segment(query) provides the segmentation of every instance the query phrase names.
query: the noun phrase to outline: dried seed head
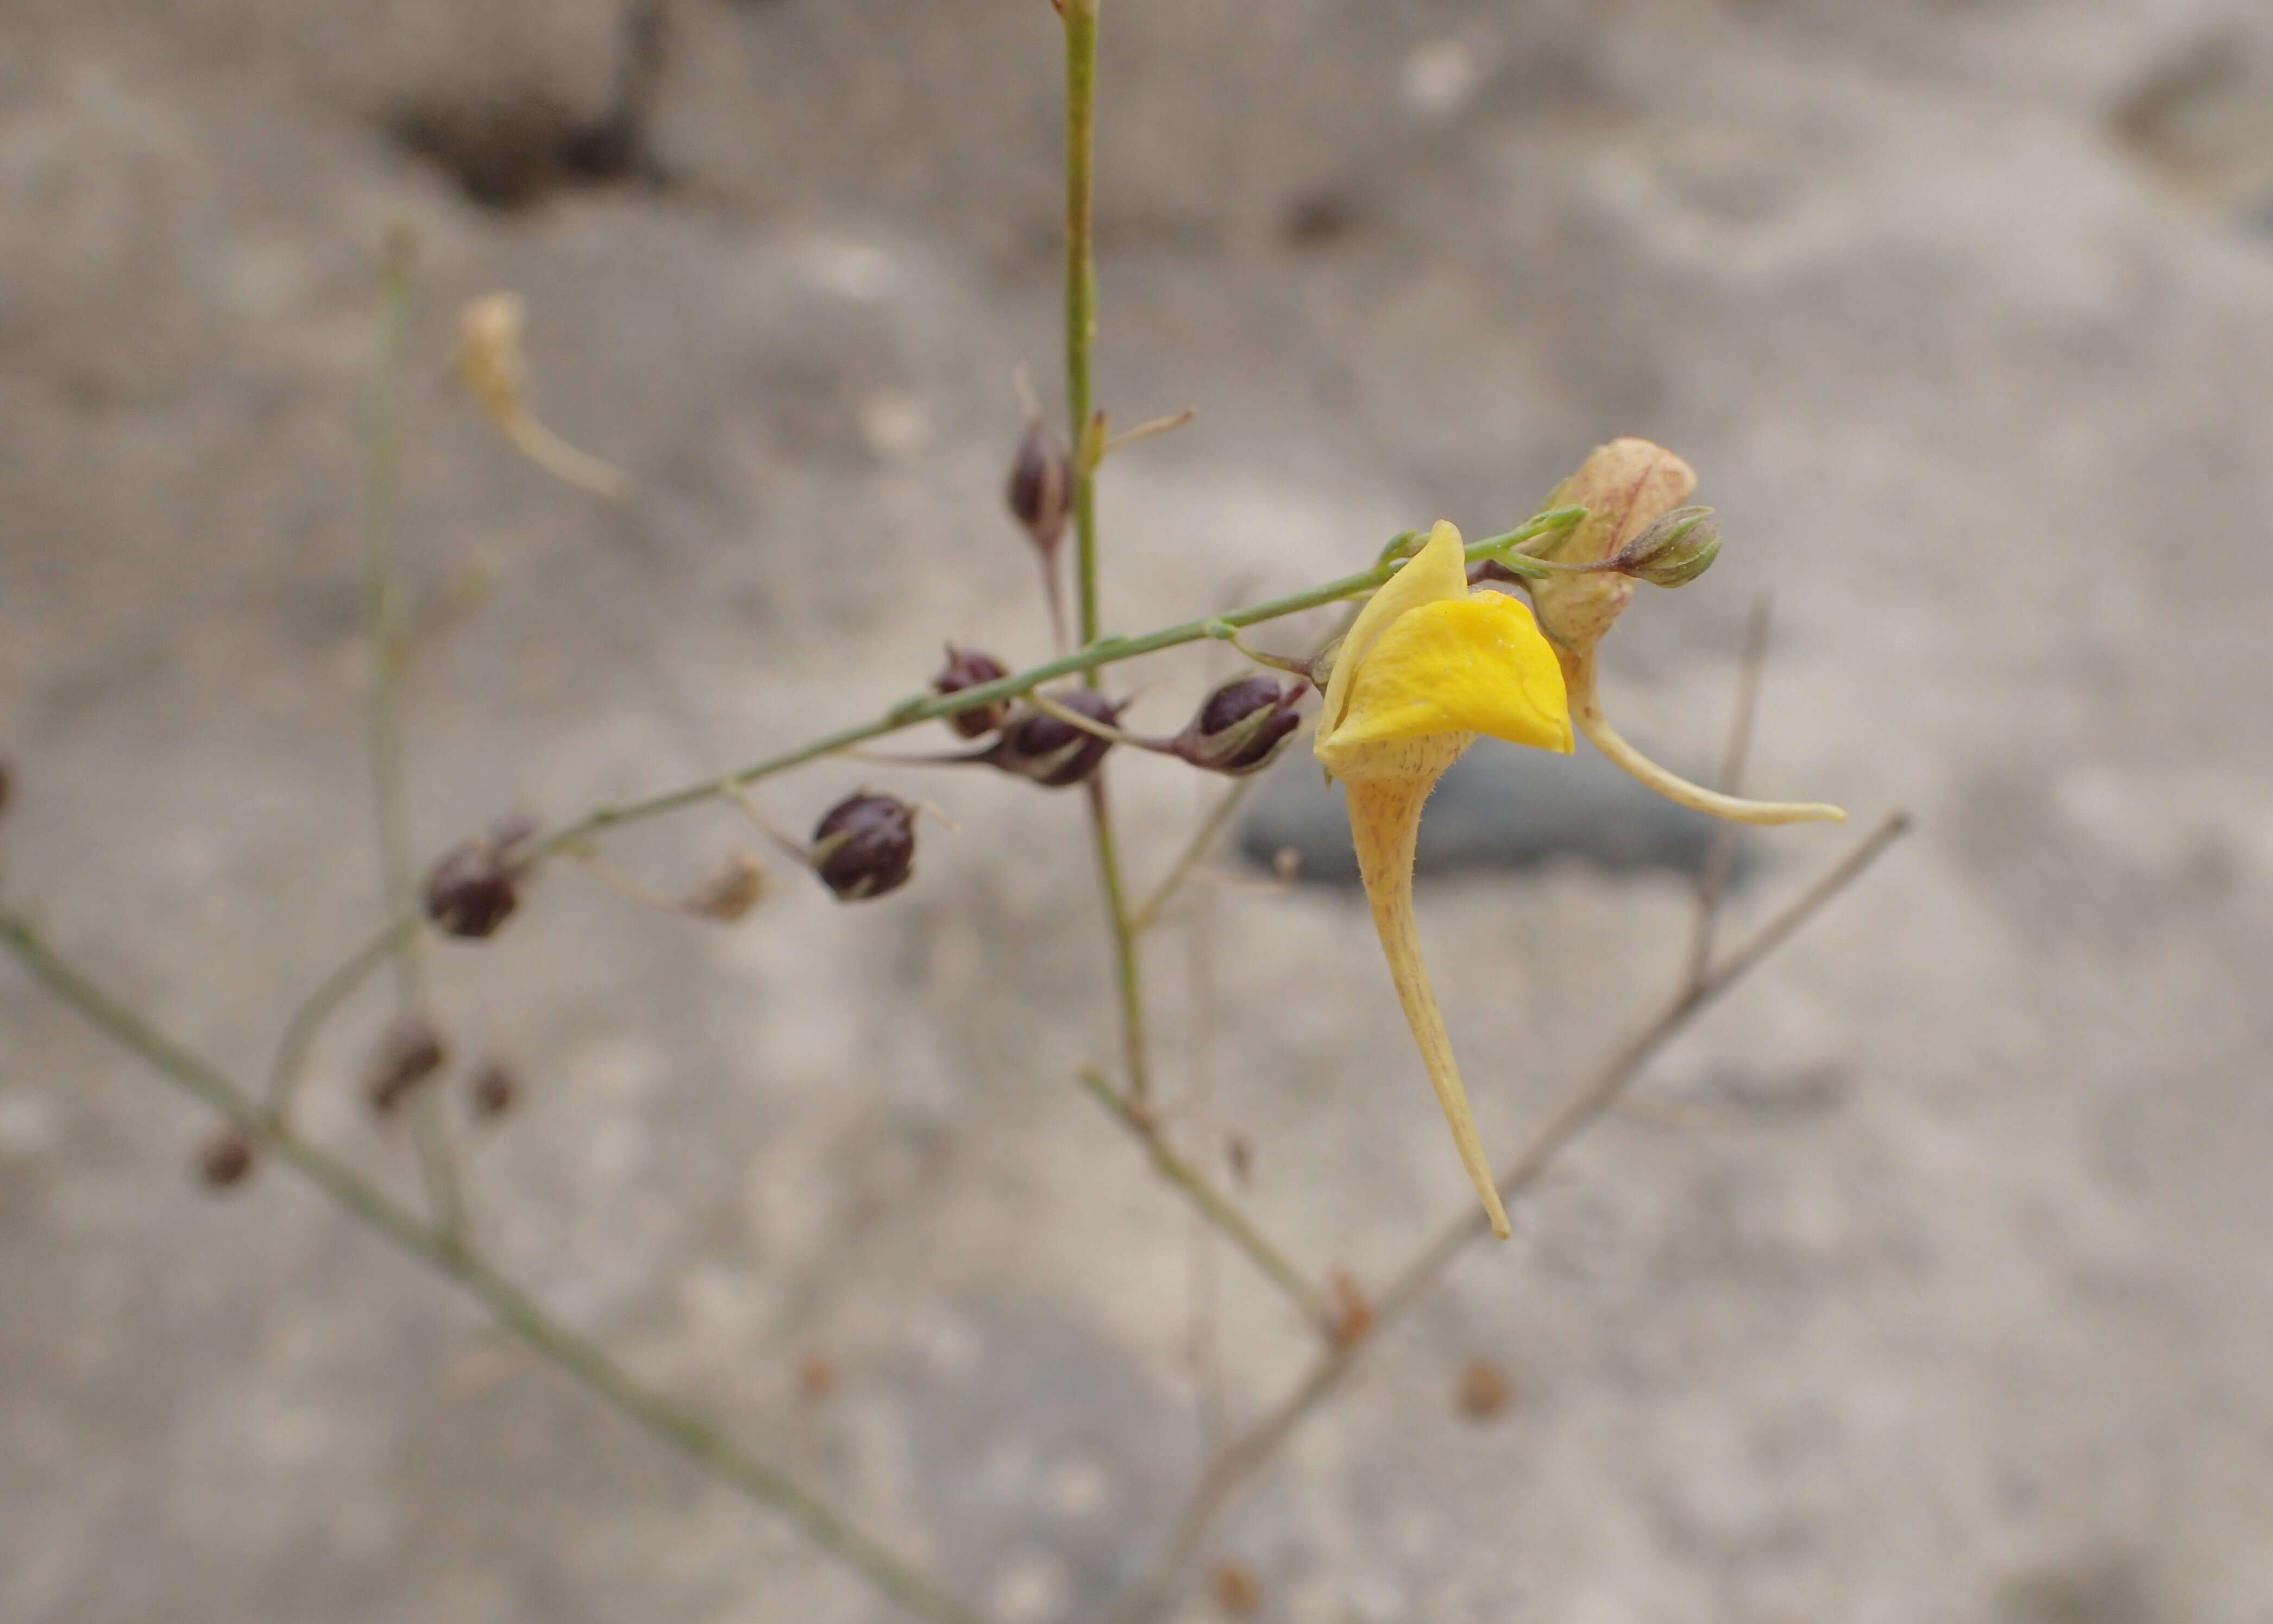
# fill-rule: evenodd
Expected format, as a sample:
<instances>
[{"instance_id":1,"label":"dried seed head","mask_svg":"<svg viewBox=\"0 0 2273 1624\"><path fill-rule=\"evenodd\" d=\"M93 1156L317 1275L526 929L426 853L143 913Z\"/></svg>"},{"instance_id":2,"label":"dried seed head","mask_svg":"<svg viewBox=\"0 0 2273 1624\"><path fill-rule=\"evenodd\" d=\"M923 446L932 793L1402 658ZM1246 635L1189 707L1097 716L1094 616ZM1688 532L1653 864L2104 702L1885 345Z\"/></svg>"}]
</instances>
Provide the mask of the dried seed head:
<instances>
[{"instance_id":1,"label":"dried seed head","mask_svg":"<svg viewBox=\"0 0 2273 1624\"><path fill-rule=\"evenodd\" d=\"M1039 708L1022 708L1004 727L995 746L982 757L989 763L1046 787L1060 788L1079 783L1093 775L1112 747L1113 741ZM1114 726L1123 708L1099 691L1079 686L1048 695L1054 703L1106 726Z\"/></svg>"},{"instance_id":2,"label":"dried seed head","mask_svg":"<svg viewBox=\"0 0 2273 1624\"><path fill-rule=\"evenodd\" d=\"M1261 1583L1250 1568L1233 1559L1226 1559L1217 1563L1212 1573L1211 1588L1217 1605L1227 1616L1241 1619L1254 1617L1262 1611L1264 1598Z\"/></svg>"},{"instance_id":3,"label":"dried seed head","mask_svg":"<svg viewBox=\"0 0 2273 1624\"><path fill-rule=\"evenodd\" d=\"M629 477L620 470L566 443L534 415L528 400L528 372L521 343L527 312L523 300L512 292L499 292L469 301L461 312L455 365L460 380L512 445L546 471L569 484L613 500L628 493Z\"/></svg>"},{"instance_id":4,"label":"dried seed head","mask_svg":"<svg viewBox=\"0 0 2273 1624\"><path fill-rule=\"evenodd\" d=\"M497 1120L510 1113L520 1099L521 1086L514 1071L502 1061L490 1060L476 1072L469 1086L470 1109L475 1120L488 1122Z\"/></svg>"},{"instance_id":5,"label":"dried seed head","mask_svg":"<svg viewBox=\"0 0 2273 1624\"><path fill-rule=\"evenodd\" d=\"M932 680L932 688L940 695L949 695L1000 680L1009 674L1008 668L992 656L975 650L961 649L950 643L946 645L946 664ZM994 703L956 712L944 718L949 726L961 737L973 740L1000 729L1011 709L1008 701L998 701Z\"/></svg>"},{"instance_id":6,"label":"dried seed head","mask_svg":"<svg viewBox=\"0 0 2273 1624\"><path fill-rule=\"evenodd\" d=\"M11 769L5 758L0 758L0 816L4 816L9 808L13 791L13 777Z\"/></svg>"},{"instance_id":7,"label":"dried seed head","mask_svg":"<svg viewBox=\"0 0 2273 1624\"><path fill-rule=\"evenodd\" d=\"M423 1015L410 1014L400 1018L384 1034L367 1068L364 1085L366 1099L373 1112L382 1117L391 1116L415 1091L434 1075L447 1060L447 1045L439 1029Z\"/></svg>"},{"instance_id":8,"label":"dried seed head","mask_svg":"<svg viewBox=\"0 0 2273 1624\"><path fill-rule=\"evenodd\" d=\"M1374 1304L1347 1269L1337 1268L1331 1272L1327 1283L1332 1297L1334 1319L1332 1335L1338 1342L1347 1346L1362 1341L1371 1332L1377 1320Z\"/></svg>"},{"instance_id":9,"label":"dried seed head","mask_svg":"<svg viewBox=\"0 0 2273 1624\"><path fill-rule=\"evenodd\" d=\"M1031 418L1014 456L1006 492L1009 508L1040 553L1053 554L1062 540L1069 510L1072 481L1070 459L1064 443L1038 417Z\"/></svg>"},{"instance_id":10,"label":"dried seed head","mask_svg":"<svg viewBox=\"0 0 2273 1624\"><path fill-rule=\"evenodd\" d=\"M494 934L517 909L521 882L534 861L533 846L537 830L534 821L517 816L500 820L485 837L461 843L446 851L429 870L422 894L426 916L445 933L465 939L484 939Z\"/></svg>"},{"instance_id":11,"label":"dried seed head","mask_svg":"<svg viewBox=\"0 0 2273 1624\"><path fill-rule=\"evenodd\" d=\"M682 898L679 906L689 915L722 923L735 923L750 913L764 897L767 888L767 872L761 860L752 852L739 850L728 854L716 870Z\"/></svg>"},{"instance_id":12,"label":"dried seed head","mask_svg":"<svg viewBox=\"0 0 2273 1624\"><path fill-rule=\"evenodd\" d=\"M911 877L915 851L914 808L891 795L860 791L835 805L816 825L811 845L811 859L816 874L840 901L865 900L896 890Z\"/></svg>"},{"instance_id":13,"label":"dried seed head","mask_svg":"<svg viewBox=\"0 0 2273 1624\"><path fill-rule=\"evenodd\" d=\"M1299 680L1283 688L1274 678L1255 673L1221 685L1206 698L1192 722L1169 745L1173 752L1196 766L1232 776L1242 776L1259 771L1276 758L1299 725L1298 703L1308 684Z\"/></svg>"},{"instance_id":14,"label":"dried seed head","mask_svg":"<svg viewBox=\"0 0 2273 1624\"><path fill-rule=\"evenodd\" d=\"M207 1142L199 1151L197 1161L198 1178L206 1188L219 1192L243 1184L254 1169L256 1158L252 1142L243 1131L231 1128Z\"/></svg>"},{"instance_id":15,"label":"dried seed head","mask_svg":"<svg viewBox=\"0 0 2273 1624\"><path fill-rule=\"evenodd\" d=\"M497 292L469 301L461 312L459 350L455 362L461 382L499 426L510 426L524 411L526 371L521 341L526 323L526 304L519 296L510 292Z\"/></svg>"},{"instance_id":16,"label":"dried seed head","mask_svg":"<svg viewBox=\"0 0 2273 1624\"><path fill-rule=\"evenodd\" d=\"M1487 1421L1504 1412L1515 1399L1514 1387L1502 1369L1491 1361L1479 1357L1469 1360L1461 1370L1456 1387L1456 1402L1461 1414L1474 1421Z\"/></svg>"},{"instance_id":17,"label":"dried seed head","mask_svg":"<svg viewBox=\"0 0 2273 1624\"><path fill-rule=\"evenodd\" d=\"M1716 559L1722 539L1710 508L1692 506L1676 508L1651 523L1614 555L1609 567L1618 573L1662 587L1681 587L1702 575Z\"/></svg>"},{"instance_id":18,"label":"dried seed head","mask_svg":"<svg viewBox=\"0 0 2273 1624\"><path fill-rule=\"evenodd\" d=\"M839 1373L835 1361L827 1352L816 1350L808 1353L800 1363L799 1369L799 1384L801 1395L806 1401L816 1404L826 1400L838 1386Z\"/></svg>"}]
</instances>

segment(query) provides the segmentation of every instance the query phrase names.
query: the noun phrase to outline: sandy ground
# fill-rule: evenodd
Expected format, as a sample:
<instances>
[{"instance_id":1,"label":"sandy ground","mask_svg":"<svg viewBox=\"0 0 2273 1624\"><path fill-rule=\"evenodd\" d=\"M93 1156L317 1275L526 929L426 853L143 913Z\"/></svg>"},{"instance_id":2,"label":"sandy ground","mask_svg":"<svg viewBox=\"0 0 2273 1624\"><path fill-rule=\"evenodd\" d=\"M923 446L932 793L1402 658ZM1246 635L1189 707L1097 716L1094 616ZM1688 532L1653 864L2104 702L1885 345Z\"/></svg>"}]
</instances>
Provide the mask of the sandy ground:
<instances>
[{"instance_id":1,"label":"sandy ground","mask_svg":"<svg viewBox=\"0 0 2273 1624\"><path fill-rule=\"evenodd\" d=\"M1772 589L1780 617L1754 783L1920 818L1907 846L1649 1071L1659 1114L1604 1124L1494 1252L1471 1254L1226 1521L1217 1548L1253 1571L1266 1620L2266 1624L2273 1619L2273 706L2272 41L2255 7L2198 0L1644 0L1507 6L1109 0L1103 108L1101 394L1121 422L1193 402L1201 423L1116 461L1104 500L1111 624L1133 630L1354 568L1407 523L1512 523L1597 440L1646 433L1691 458L1730 539L1701 585L1640 600L1610 650L1616 712L1681 760L1713 756L1747 605ZM414 125L554 134L610 95L616 34L599 0L308 5L302 0L8 0L0 20L0 744L19 769L5 881L64 944L221 1064L256 1074L290 1004L377 917L360 744L357 465L373 244L398 214L424 238L405 531L430 632L411 693L416 834L430 851L515 805L558 816L749 758L904 694L953 635L1023 659L1047 643L999 496L1020 360L1054 378L1057 57L1041 0L683 2L651 132L658 177L486 207L389 133ZM1077 804L994 778L831 764L767 793L800 824L855 781L905 782L951 813L904 894L855 911L798 882L731 933L644 913L562 873L491 950L439 954L439 1002L463 1056L509 1056L529 1100L472 1154L481 1229L548 1304L830 1492L1009 1624L1078 1619L1153 1544L1203 1450L1188 1217L1067 1077L1109 1048L1104 954ZM493 1338L475 1312L274 1169L226 1201L191 1188L200 1114L0 966L0 1617L17 1624L883 1620L889 1608L798 1539ZM1216 895L1208 996L1196 1004L1189 929L1152 944L1165 1073L1180 1089L1212 1058L1219 1118L1254 1147L1253 1208L1309 1264L1378 1279L1464 1192L1351 892ZM1684 882L1566 858L1517 872L1452 865L1423 892L1423 928L1489 1140L1508 1146L1656 998L1683 952ZM458 303L499 286L528 297L539 402L563 432L632 469L640 493L614 509L548 484L438 385ZM1232 1417L1253 1417L1301 1368L1302 1329L1235 1258L1220 1258L1219 1366ZM407 1147L362 1116L353 1078L385 1009L371 999L319 1051L312 1125L409 1188ZM626 834L611 851L656 885L686 883L746 834L702 811ZM1198 803L1188 776L1137 762L1117 774L1138 870L1157 872ZM1842 849L1835 831L1758 840L1740 921ZM1518 1400L1488 1425L1455 1413L1456 1374L1476 1356L1505 1368ZM1204 680L1197 656L1131 672L1164 731Z\"/></svg>"}]
</instances>

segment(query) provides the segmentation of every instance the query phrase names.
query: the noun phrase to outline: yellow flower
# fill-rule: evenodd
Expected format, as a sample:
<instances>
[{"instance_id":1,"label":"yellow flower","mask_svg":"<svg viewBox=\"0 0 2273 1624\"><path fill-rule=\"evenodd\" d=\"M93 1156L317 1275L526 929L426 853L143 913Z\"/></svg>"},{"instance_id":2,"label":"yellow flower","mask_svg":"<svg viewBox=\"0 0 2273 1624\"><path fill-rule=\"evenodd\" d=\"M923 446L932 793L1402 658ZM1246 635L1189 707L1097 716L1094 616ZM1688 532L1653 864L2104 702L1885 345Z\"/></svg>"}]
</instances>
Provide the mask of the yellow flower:
<instances>
[{"instance_id":1,"label":"yellow flower","mask_svg":"<svg viewBox=\"0 0 2273 1624\"><path fill-rule=\"evenodd\" d=\"M1469 590L1466 553L1457 529L1439 522L1422 551L1377 592L1355 618L1333 662L1313 748L1330 776L1346 781L1354 846L1393 983L1460 1154L1497 1236L1511 1232L1420 953L1412 906L1412 868L1422 808L1437 779L1481 734L1564 753L1572 751L1573 722L1607 758L1668 799L1722 818L1755 824L1844 820L1844 812L1827 804L1752 802L1701 789L1644 757L1610 727L1595 698L1595 647L1632 597L1634 579L1602 565L1692 493L1696 479L1683 460L1648 442L1627 438L1597 448L1549 500L1549 508L1583 508L1585 515L1532 554L1563 569L1528 584L1538 614L1511 596Z\"/></svg>"},{"instance_id":2,"label":"yellow flower","mask_svg":"<svg viewBox=\"0 0 2273 1624\"><path fill-rule=\"evenodd\" d=\"M1510 1232L1419 950L1412 905L1412 868L1422 808L1437 779L1481 734L1567 754L1572 742L1561 664L1523 602L1497 592L1471 593L1460 532L1440 521L1422 550L1364 605L1342 643L1325 690L1314 750L1329 774L1346 782L1355 854L1393 982L1460 1155L1497 1237Z\"/></svg>"}]
</instances>

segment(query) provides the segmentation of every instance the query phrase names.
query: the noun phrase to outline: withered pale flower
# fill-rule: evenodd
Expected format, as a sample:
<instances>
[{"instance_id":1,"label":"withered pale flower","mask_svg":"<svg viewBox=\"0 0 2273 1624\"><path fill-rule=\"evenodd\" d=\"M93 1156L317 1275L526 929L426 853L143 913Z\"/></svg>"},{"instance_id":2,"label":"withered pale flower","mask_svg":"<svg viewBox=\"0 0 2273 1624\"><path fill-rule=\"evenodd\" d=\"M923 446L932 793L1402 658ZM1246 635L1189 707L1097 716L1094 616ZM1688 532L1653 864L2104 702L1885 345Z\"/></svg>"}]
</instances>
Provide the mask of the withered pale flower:
<instances>
[{"instance_id":1,"label":"withered pale flower","mask_svg":"<svg viewBox=\"0 0 2273 1624\"><path fill-rule=\"evenodd\" d=\"M1827 804L1764 802L1729 796L1695 785L1645 756L1614 730L1602 713L1596 693L1596 646L1627 605L1637 584L1632 575L1608 569L1587 573L1560 573L1527 583L1541 626L1555 646L1565 680L1572 720L1603 756L1643 784L1677 803L1730 821L1763 826L1815 821L1844 822L1844 810ZM1586 516L1532 553L1543 561L1582 570L1612 559L1655 522L1685 503L1696 486L1695 475L1684 460L1647 440L1627 438L1598 447L1549 500L1549 508L1584 507Z\"/></svg>"},{"instance_id":2,"label":"withered pale flower","mask_svg":"<svg viewBox=\"0 0 2273 1624\"><path fill-rule=\"evenodd\" d=\"M568 484L609 500L621 500L629 491L630 479L622 470L568 444L537 418L528 401L526 366L521 341L527 313L522 299L511 292L499 292L469 301L461 312L460 344L454 364L460 380L511 443L539 467Z\"/></svg>"},{"instance_id":3,"label":"withered pale flower","mask_svg":"<svg viewBox=\"0 0 2273 1624\"><path fill-rule=\"evenodd\" d=\"M1836 806L1746 801L1699 787L1645 757L1609 726L1596 697L1595 647L1632 598L1636 561L1646 577L1676 586L1704 572L1719 544L1703 510L1677 514L1696 485L1687 463L1651 442L1626 438L1599 447L1549 499L1545 509L1583 508L1584 516L1527 551L1557 572L1526 583L1537 613L1500 592L1471 590L1465 550L1456 528L1439 522L1423 548L1362 608L1335 655L1313 749L1330 776L1346 781L1355 855L1395 988L1459 1150L1497 1237L1511 1233L1419 949L1412 904L1412 873L1422 808L1437 780L1481 734L1568 754L1574 724L1612 763L1675 802L1731 821L1758 824L1845 820Z\"/></svg>"},{"instance_id":4,"label":"withered pale flower","mask_svg":"<svg viewBox=\"0 0 2273 1624\"><path fill-rule=\"evenodd\" d=\"M1313 751L1329 774L1345 781L1355 854L1394 986L1462 1159L1497 1237L1507 1237L1510 1227L1468 1107L1456 1063L1419 949L1412 904L1413 864L1422 808L1438 778L1481 734L1566 754L1573 748L1563 669L1527 605L1504 594L1470 590L1465 550L1458 529L1440 521L1422 549L1362 607L1342 642L1328 681Z\"/></svg>"}]
</instances>

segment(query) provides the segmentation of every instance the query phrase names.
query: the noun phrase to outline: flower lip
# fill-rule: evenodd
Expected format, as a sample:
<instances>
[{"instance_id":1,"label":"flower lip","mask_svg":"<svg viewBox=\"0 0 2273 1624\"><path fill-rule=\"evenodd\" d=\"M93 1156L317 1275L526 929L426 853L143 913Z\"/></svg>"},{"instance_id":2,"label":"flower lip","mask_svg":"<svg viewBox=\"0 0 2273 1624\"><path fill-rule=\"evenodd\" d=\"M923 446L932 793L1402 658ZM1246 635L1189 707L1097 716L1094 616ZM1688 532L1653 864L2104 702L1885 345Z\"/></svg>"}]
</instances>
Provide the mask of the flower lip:
<instances>
[{"instance_id":1,"label":"flower lip","mask_svg":"<svg viewBox=\"0 0 2273 1624\"><path fill-rule=\"evenodd\" d=\"M1525 603L1502 593L1470 591L1459 530L1440 522L1422 552L1361 611L1337 658L1315 754L1332 774L1350 779L1383 773L1406 777L1414 763L1411 746L1429 739L1489 736L1561 753L1572 748L1567 700L1561 665Z\"/></svg>"},{"instance_id":2,"label":"flower lip","mask_svg":"<svg viewBox=\"0 0 2273 1624\"><path fill-rule=\"evenodd\" d=\"M1319 722L1320 744L1341 725L1347 712L1353 680L1375 644L1391 624L1407 611L1432 602L1467 598L1468 590L1465 553L1459 530L1447 522L1438 521L1423 547L1366 601L1339 644L1325 691Z\"/></svg>"}]
</instances>

